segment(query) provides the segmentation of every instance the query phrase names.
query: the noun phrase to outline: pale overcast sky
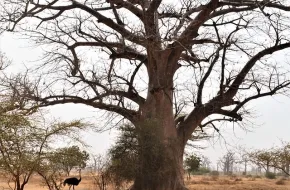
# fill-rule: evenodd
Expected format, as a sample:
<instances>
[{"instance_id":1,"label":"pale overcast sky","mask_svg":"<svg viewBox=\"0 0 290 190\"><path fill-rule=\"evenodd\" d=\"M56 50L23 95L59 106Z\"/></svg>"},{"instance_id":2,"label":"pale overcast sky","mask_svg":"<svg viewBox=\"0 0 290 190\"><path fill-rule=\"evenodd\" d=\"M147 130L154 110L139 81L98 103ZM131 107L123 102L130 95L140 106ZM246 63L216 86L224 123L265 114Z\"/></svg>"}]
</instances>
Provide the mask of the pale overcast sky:
<instances>
[{"instance_id":1,"label":"pale overcast sky","mask_svg":"<svg viewBox=\"0 0 290 190\"><path fill-rule=\"evenodd\" d=\"M227 150L237 145L242 145L250 149L255 148L268 148L279 144L280 140L290 141L290 127L288 126L290 115L290 98L283 96L276 96L274 97L269 97L252 102L250 106L256 113L255 118L250 120L255 124L254 128L250 128L251 132L248 132L236 126L234 128L230 126L222 131L223 138L209 140L206 144L208 148L199 152L209 157L214 163ZM34 60L35 60L41 56L41 50L38 49L28 48L29 44L23 40L9 34L6 34L0 37L0 50L6 53L6 55L14 62L11 68L19 70L19 64L33 64L28 62ZM85 117L85 118L90 119L97 117L97 110L92 108L80 105L71 105L60 105L48 108L53 116L66 120ZM109 131L101 134L93 132L87 132L83 134L83 137L92 148L91 149L96 153L105 153L106 151L112 144L116 135L116 131ZM100 122L96 121L96 125Z\"/></svg>"}]
</instances>

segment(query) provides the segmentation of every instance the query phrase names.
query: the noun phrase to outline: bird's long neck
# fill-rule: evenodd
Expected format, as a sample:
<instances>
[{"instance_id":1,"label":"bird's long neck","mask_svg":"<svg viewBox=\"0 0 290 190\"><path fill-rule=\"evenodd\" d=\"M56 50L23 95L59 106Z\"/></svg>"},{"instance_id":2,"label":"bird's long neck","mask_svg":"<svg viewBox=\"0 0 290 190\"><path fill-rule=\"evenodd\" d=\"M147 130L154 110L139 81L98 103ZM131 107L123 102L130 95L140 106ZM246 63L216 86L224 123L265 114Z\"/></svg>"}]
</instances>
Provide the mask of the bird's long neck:
<instances>
[{"instance_id":1,"label":"bird's long neck","mask_svg":"<svg viewBox=\"0 0 290 190\"><path fill-rule=\"evenodd\" d=\"M81 169L79 172L79 178L80 176L79 181L80 183L81 179Z\"/></svg>"}]
</instances>

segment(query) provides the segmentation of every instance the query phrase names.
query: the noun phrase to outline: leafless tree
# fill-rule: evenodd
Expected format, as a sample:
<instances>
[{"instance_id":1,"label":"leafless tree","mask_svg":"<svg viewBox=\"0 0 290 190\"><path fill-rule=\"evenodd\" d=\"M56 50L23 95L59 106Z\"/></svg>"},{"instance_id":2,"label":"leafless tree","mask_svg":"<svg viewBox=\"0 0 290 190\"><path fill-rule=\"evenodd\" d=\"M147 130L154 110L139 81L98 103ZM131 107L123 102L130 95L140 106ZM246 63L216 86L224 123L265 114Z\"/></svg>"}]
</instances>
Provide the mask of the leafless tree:
<instances>
[{"instance_id":1,"label":"leafless tree","mask_svg":"<svg viewBox=\"0 0 290 190\"><path fill-rule=\"evenodd\" d=\"M218 131L217 122L240 122L249 112L245 105L258 98L286 92L289 82L286 49L290 47L290 43L287 37L289 33L289 3L285 0L231 0L201 0L197 1L185 0L173 1L151 0L51 0L44 1L31 0L1 0L0 5L0 32L7 31L18 32L35 42L35 46L43 46L45 52L42 64L37 66L38 72L33 71L22 83L14 83L13 90L37 102L38 107L69 103L82 104L117 114L128 120L137 127L141 128L148 121L154 122L159 129L164 148L168 155L172 169L164 175L165 169L161 167L156 173L158 177L151 179L152 173L140 173L136 178L132 189L173 189L184 189L182 170L182 160L184 148L192 133L199 127L211 126ZM31 76L36 77L37 73L41 75L35 84L31 83ZM144 162L141 168L145 169L151 166Z\"/></svg>"},{"instance_id":2,"label":"leafless tree","mask_svg":"<svg viewBox=\"0 0 290 190\"><path fill-rule=\"evenodd\" d=\"M247 175L247 169L250 162L249 153L244 146L238 146L235 151L237 155L237 158L236 163L238 164L242 164L244 169L243 174L243 175Z\"/></svg>"},{"instance_id":3,"label":"leafless tree","mask_svg":"<svg viewBox=\"0 0 290 190\"><path fill-rule=\"evenodd\" d=\"M235 153L231 151L228 151L223 157L219 159L219 163L221 168L222 168L225 175L228 175L233 173L234 166L235 160L236 162Z\"/></svg>"},{"instance_id":4,"label":"leafless tree","mask_svg":"<svg viewBox=\"0 0 290 190\"><path fill-rule=\"evenodd\" d=\"M94 181L95 187L99 189L100 190L105 190L107 189L110 182L111 182L110 175L109 171L108 170L110 163L110 159L107 158L107 157L100 155L93 155L91 156L93 163L93 169L91 173L91 175Z\"/></svg>"},{"instance_id":5,"label":"leafless tree","mask_svg":"<svg viewBox=\"0 0 290 190\"><path fill-rule=\"evenodd\" d=\"M205 156L201 156L201 166L205 168L210 169L210 166L211 162L209 158Z\"/></svg>"}]
</instances>

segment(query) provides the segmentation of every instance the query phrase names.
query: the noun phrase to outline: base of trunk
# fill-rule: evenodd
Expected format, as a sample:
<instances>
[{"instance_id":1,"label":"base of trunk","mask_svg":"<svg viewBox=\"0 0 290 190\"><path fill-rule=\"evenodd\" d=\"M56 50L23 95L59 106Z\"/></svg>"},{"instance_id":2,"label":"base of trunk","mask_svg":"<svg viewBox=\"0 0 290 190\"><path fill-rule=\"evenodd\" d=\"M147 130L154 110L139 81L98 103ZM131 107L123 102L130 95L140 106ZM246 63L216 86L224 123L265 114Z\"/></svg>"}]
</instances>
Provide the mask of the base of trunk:
<instances>
[{"instance_id":1,"label":"base of trunk","mask_svg":"<svg viewBox=\"0 0 290 190\"><path fill-rule=\"evenodd\" d=\"M168 179L168 181L159 181L157 185L156 183L141 184L136 181L135 182L132 187L129 188L129 190L188 190L188 188L181 182L177 180Z\"/></svg>"},{"instance_id":2,"label":"base of trunk","mask_svg":"<svg viewBox=\"0 0 290 190\"><path fill-rule=\"evenodd\" d=\"M163 132L166 128L166 127L158 125L158 122L149 120L143 123L138 129L138 138L137 136L139 147L137 151L136 167L134 174L134 183L130 190L188 190L185 186L183 177L184 173L183 168L183 147L181 142L173 135L172 137L167 133ZM164 135L167 134L168 136Z\"/></svg>"}]
</instances>

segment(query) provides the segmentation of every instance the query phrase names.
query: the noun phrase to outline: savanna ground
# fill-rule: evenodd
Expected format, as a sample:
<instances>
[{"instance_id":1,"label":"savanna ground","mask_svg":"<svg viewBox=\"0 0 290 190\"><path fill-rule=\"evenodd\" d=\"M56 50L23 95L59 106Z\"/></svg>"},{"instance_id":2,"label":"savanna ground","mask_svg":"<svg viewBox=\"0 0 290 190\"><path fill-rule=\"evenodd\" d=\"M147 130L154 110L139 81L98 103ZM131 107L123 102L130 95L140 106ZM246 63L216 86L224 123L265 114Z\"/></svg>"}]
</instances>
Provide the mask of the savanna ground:
<instances>
[{"instance_id":1,"label":"savanna ground","mask_svg":"<svg viewBox=\"0 0 290 190\"><path fill-rule=\"evenodd\" d=\"M290 190L290 179L284 180L280 180L280 178L275 179L271 179L248 177L250 178L242 177L231 177L221 176L215 179L209 176L192 176L190 180L185 180L187 187L191 190ZM94 185L93 180L88 174L82 177L80 185L75 187L75 190L97 190L98 188ZM49 189L41 184L41 179L37 176L33 176L30 182L24 190L44 190ZM9 189L6 179L2 177L0 179L0 190L5 189L3 190ZM277 185L276 182L278 181L282 181L283 185ZM65 186L64 190L68 190L69 186ZM113 188L108 189L113 190Z\"/></svg>"}]
</instances>

